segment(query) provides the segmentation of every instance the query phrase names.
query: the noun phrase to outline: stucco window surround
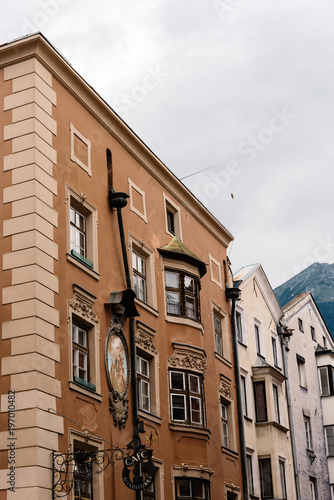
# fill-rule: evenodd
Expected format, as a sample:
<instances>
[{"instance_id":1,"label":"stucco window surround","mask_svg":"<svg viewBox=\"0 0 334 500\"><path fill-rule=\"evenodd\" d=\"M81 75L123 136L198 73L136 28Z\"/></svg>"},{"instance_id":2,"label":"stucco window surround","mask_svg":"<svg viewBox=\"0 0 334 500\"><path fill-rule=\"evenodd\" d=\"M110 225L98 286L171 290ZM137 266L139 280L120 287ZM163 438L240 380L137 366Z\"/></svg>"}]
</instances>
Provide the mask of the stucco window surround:
<instances>
[{"instance_id":1,"label":"stucco window surround","mask_svg":"<svg viewBox=\"0 0 334 500\"><path fill-rule=\"evenodd\" d=\"M156 331L141 321L137 320L136 323L136 334L135 338L136 344L136 354L148 362L149 374L149 387L150 407L149 411L146 411L141 408L139 410L139 414L144 417L154 421L157 423L161 423L160 414L160 401L159 378L159 354L154 342Z\"/></svg>"},{"instance_id":2,"label":"stucco window surround","mask_svg":"<svg viewBox=\"0 0 334 500\"><path fill-rule=\"evenodd\" d=\"M182 279L186 276L194 278L196 290L192 297L195 297L195 307L200 308L200 275L197 267L181 261L165 258L162 259L163 278L165 298L165 319L169 322L183 324L200 329L204 335L204 329L200 319L198 321L181 313L173 315L168 312L167 303L167 292L169 291L173 293L180 293L177 288L173 289L167 286L166 281L166 272L170 271L172 273L181 273ZM184 287L184 281L179 285ZM183 295L182 300L185 301L185 295Z\"/></svg>"},{"instance_id":3,"label":"stucco window surround","mask_svg":"<svg viewBox=\"0 0 334 500\"><path fill-rule=\"evenodd\" d=\"M191 499L200 497L194 497L196 485L200 487L203 485L202 491L205 493L202 500L208 500L211 498L210 493L210 485L211 477L214 472L212 468L202 465L188 465L188 463L183 463L180 465L172 465L172 482L174 486L173 491L173 500L177 500L180 498L187 498ZM188 497L180 496L178 494L183 487L187 491Z\"/></svg>"},{"instance_id":4,"label":"stucco window surround","mask_svg":"<svg viewBox=\"0 0 334 500\"><path fill-rule=\"evenodd\" d=\"M165 225L166 233L173 236L177 236L182 241L182 233L180 211L180 207L174 202L163 192L164 211L165 219Z\"/></svg>"},{"instance_id":5,"label":"stucco window surround","mask_svg":"<svg viewBox=\"0 0 334 500\"><path fill-rule=\"evenodd\" d=\"M241 386L242 395L243 403L244 416L251 421L254 417L253 412L252 389L250 377L249 372L241 367L240 366Z\"/></svg>"},{"instance_id":6,"label":"stucco window surround","mask_svg":"<svg viewBox=\"0 0 334 500\"><path fill-rule=\"evenodd\" d=\"M211 313L212 317L214 338L215 354L216 358L227 363L228 366L231 366L231 354L230 335L228 323L228 314L221 305L215 302L211 299L210 301L211 305ZM219 333L219 327L222 330Z\"/></svg>"},{"instance_id":7,"label":"stucco window surround","mask_svg":"<svg viewBox=\"0 0 334 500\"><path fill-rule=\"evenodd\" d=\"M156 472L154 480L154 494L153 498L157 500L164 500L165 496L164 495L164 464L163 460L161 460L153 456L152 455L152 460L156 468ZM143 496L143 498L151 498L148 496ZM143 495L146 494L144 490Z\"/></svg>"},{"instance_id":8,"label":"stucco window surround","mask_svg":"<svg viewBox=\"0 0 334 500\"><path fill-rule=\"evenodd\" d=\"M211 281L214 283L222 290L222 279L221 266L220 262L216 259L209 253L209 257L210 273Z\"/></svg>"},{"instance_id":9,"label":"stucco window surround","mask_svg":"<svg viewBox=\"0 0 334 500\"><path fill-rule=\"evenodd\" d=\"M257 458L256 450L246 445L246 457L247 475L248 487L250 498L260 498L260 487L259 472Z\"/></svg>"},{"instance_id":10,"label":"stucco window surround","mask_svg":"<svg viewBox=\"0 0 334 500\"><path fill-rule=\"evenodd\" d=\"M278 463L280 479L281 495L282 500L287 500L288 496L287 470L287 461L285 457L279 456L278 459Z\"/></svg>"},{"instance_id":11,"label":"stucco window surround","mask_svg":"<svg viewBox=\"0 0 334 500\"><path fill-rule=\"evenodd\" d=\"M157 306L156 281L155 280L155 270L154 251L145 244L145 241L136 237L132 234L128 232L128 245L129 255L130 273L132 277L132 283L134 286L134 274L136 271L134 268L134 262L133 255L136 254L144 260L145 266L143 278L145 282L145 296L145 300L135 299L136 303L149 311L156 316L158 315Z\"/></svg>"},{"instance_id":12,"label":"stucco window surround","mask_svg":"<svg viewBox=\"0 0 334 500\"><path fill-rule=\"evenodd\" d=\"M86 171L89 176L92 177L91 158L91 141L78 131L74 125L70 122L71 145L71 149L70 156L71 160L81 167L82 169ZM80 154L81 158L78 158Z\"/></svg>"},{"instance_id":13,"label":"stucco window surround","mask_svg":"<svg viewBox=\"0 0 334 500\"><path fill-rule=\"evenodd\" d=\"M218 388L218 400L221 423L221 441L222 445L221 448L223 452L230 453L234 456L237 452L237 443L234 417L235 413L235 404L231 389L231 379L224 374L220 374L220 384ZM226 440L227 433L229 438ZM225 430L227 426L228 431Z\"/></svg>"},{"instance_id":14,"label":"stucco window surround","mask_svg":"<svg viewBox=\"0 0 334 500\"><path fill-rule=\"evenodd\" d=\"M147 224L146 204L145 199L145 192L138 187L129 177L128 179L130 198L130 210L132 211L142 219Z\"/></svg>"},{"instance_id":15,"label":"stucco window surround","mask_svg":"<svg viewBox=\"0 0 334 500\"><path fill-rule=\"evenodd\" d=\"M97 437L90 435L71 429L69 429L69 452L72 453L79 450L86 451L96 451L103 450L104 446L103 440ZM92 481L92 498L95 500L104 500L104 474L94 474L94 470L93 468ZM75 500L75 495L73 489L70 493L69 498L71 500ZM90 416L94 418L93 414Z\"/></svg>"},{"instance_id":16,"label":"stucco window surround","mask_svg":"<svg viewBox=\"0 0 334 500\"><path fill-rule=\"evenodd\" d=\"M229 483L225 482L224 485L224 500L241 500L241 488L233 483Z\"/></svg>"},{"instance_id":17,"label":"stucco window surround","mask_svg":"<svg viewBox=\"0 0 334 500\"><path fill-rule=\"evenodd\" d=\"M173 342L173 354L167 357L167 366L169 374L169 391L170 395L169 416L169 426L171 430L181 430L184 432L196 432L210 437L210 432L206 427L206 413L205 404L204 381L205 374L207 367L205 359L206 355L203 349L187 344Z\"/></svg>"},{"instance_id":18,"label":"stucco window surround","mask_svg":"<svg viewBox=\"0 0 334 500\"><path fill-rule=\"evenodd\" d=\"M307 379L306 372L305 359L302 355L296 354L296 358L297 368L298 372L299 384L303 389L307 390Z\"/></svg>"},{"instance_id":19,"label":"stucco window surround","mask_svg":"<svg viewBox=\"0 0 334 500\"><path fill-rule=\"evenodd\" d=\"M246 325L245 312L243 308L240 305L236 304L236 332L238 340L238 342L242 345L247 346L247 334Z\"/></svg>"},{"instance_id":20,"label":"stucco window surround","mask_svg":"<svg viewBox=\"0 0 334 500\"><path fill-rule=\"evenodd\" d=\"M321 396L330 396L334 395L334 369L331 365L328 365L324 366L318 366L319 381Z\"/></svg>"},{"instance_id":21,"label":"stucco window surround","mask_svg":"<svg viewBox=\"0 0 334 500\"><path fill-rule=\"evenodd\" d=\"M261 498L264 499L268 499L268 500L273 498L273 488L272 473L271 456L266 456L264 457L259 457L258 461L259 461L260 484L261 486Z\"/></svg>"},{"instance_id":22,"label":"stucco window surround","mask_svg":"<svg viewBox=\"0 0 334 500\"><path fill-rule=\"evenodd\" d=\"M95 278L99 280L98 267L98 238L97 234L98 222L98 210L93 204L88 201L85 194L77 191L66 183L65 188L66 217L67 237L67 260ZM85 250L81 250L74 245L73 240L73 232L79 231L73 223L73 213L79 214L84 220L84 243L83 245Z\"/></svg>"},{"instance_id":23,"label":"stucco window surround","mask_svg":"<svg viewBox=\"0 0 334 500\"><path fill-rule=\"evenodd\" d=\"M69 369L70 378L69 383L70 388L98 400L102 399L101 393L99 348L100 336L100 322L93 308L96 297L74 283L73 288L73 298L68 301L68 319ZM73 352L77 347L73 341L73 326L81 326L87 332L87 336L86 349L87 347L88 376L86 381L77 377L75 369L73 365Z\"/></svg>"},{"instance_id":24,"label":"stucco window surround","mask_svg":"<svg viewBox=\"0 0 334 500\"><path fill-rule=\"evenodd\" d=\"M282 367L282 360L281 353L280 342L277 335L272 330L271 332L271 336L272 350L273 360L275 367L281 369Z\"/></svg>"}]
</instances>

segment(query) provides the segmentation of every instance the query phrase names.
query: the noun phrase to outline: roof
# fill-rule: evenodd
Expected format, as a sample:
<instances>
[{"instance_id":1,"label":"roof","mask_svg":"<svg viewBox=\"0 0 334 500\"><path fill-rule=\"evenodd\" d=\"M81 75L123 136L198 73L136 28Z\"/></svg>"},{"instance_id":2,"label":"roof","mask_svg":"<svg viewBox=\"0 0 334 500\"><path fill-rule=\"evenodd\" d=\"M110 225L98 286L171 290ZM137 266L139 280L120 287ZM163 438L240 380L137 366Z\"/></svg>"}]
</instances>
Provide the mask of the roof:
<instances>
[{"instance_id":1,"label":"roof","mask_svg":"<svg viewBox=\"0 0 334 500\"><path fill-rule=\"evenodd\" d=\"M174 258L182 260L199 268L201 278L207 273L206 264L202 261L186 247L186 245L175 235L170 242L162 247L158 249L159 253L166 257Z\"/></svg>"},{"instance_id":2,"label":"roof","mask_svg":"<svg viewBox=\"0 0 334 500\"><path fill-rule=\"evenodd\" d=\"M52 73L53 77L77 99L100 123L138 162L144 168L178 200L222 245L226 248L233 239L232 235L209 211L201 202L168 168L135 133L94 89L79 75L65 58L39 31L0 46L0 68L14 64L35 57Z\"/></svg>"}]
</instances>

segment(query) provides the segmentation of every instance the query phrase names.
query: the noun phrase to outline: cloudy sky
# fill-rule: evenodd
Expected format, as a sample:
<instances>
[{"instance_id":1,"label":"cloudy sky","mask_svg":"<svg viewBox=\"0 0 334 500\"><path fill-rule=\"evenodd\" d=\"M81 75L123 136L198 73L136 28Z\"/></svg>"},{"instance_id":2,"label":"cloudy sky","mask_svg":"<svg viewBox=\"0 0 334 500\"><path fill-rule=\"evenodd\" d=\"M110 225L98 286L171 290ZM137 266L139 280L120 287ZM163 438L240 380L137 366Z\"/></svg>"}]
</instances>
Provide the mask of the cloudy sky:
<instances>
[{"instance_id":1,"label":"cloudy sky","mask_svg":"<svg viewBox=\"0 0 334 500\"><path fill-rule=\"evenodd\" d=\"M72 65L120 115L155 153L233 234L235 239L228 251L234 271L245 265L260 261L273 287L277 286L315 261L334 263L333 196L334 110L334 0L293 0L287 3L280 0L90 0L12 0L3 7L0 20L0 43L40 30Z\"/></svg>"}]
</instances>

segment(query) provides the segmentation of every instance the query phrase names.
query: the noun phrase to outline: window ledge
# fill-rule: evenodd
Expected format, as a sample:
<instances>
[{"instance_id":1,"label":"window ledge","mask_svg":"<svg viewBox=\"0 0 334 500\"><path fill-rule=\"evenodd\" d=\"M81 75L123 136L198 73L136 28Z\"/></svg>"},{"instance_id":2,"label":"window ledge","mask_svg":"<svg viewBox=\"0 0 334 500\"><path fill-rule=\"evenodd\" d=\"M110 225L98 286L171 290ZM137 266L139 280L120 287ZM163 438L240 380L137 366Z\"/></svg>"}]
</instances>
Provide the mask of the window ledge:
<instances>
[{"instance_id":1,"label":"window ledge","mask_svg":"<svg viewBox=\"0 0 334 500\"><path fill-rule=\"evenodd\" d=\"M300 388L305 391L307 392L308 390L308 388L301 385L300 384Z\"/></svg>"},{"instance_id":2,"label":"window ledge","mask_svg":"<svg viewBox=\"0 0 334 500\"><path fill-rule=\"evenodd\" d=\"M158 311L154 308L145 302L137 298L134 299L136 305L140 306L141 307L146 310L152 314L157 317L159 316L159 311Z\"/></svg>"},{"instance_id":3,"label":"window ledge","mask_svg":"<svg viewBox=\"0 0 334 500\"><path fill-rule=\"evenodd\" d=\"M189 318L182 317L176 316L172 316L166 315L165 319L166 319L167 322L180 324L190 326L201 330L201 331L204 336L204 328L202 324L202 323L196 321Z\"/></svg>"},{"instance_id":4,"label":"window ledge","mask_svg":"<svg viewBox=\"0 0 334 500\"><path fill-rule=\"evenodd\" d=\"M256 426L258 427L269 426L269 425L275 427L280 430L284 432L288 432L289 430L288 428L279 423L275 421L267 421L263 422L256 422Z\"/></svg>"},{"instance_id":5,"label":"window ledge","mask_svg":"<svg viewBox=\"0 0 334 500\"><path fill-rule=\"evenodd\" d=\"M72 390L74 390L83 394L99 401L102 401L102 395L92 391L72 381L69 381L69 388Z\"/></svg>"},{"instance_id":6,"label":"window ledge","mask_svg":"<svg viewBox=\"0 0 334 500\"><path fill-rule=\"evenodd\" d=\"M139 409L138 412L140 416L158 424L161 425L162 421L162 418L157 415L151 413L144 410Z\"/></svg>"},{"instance_id":7,"label":"window ledge","mask_svg":"<svg viewBox=\"0 0 334 500\"><path fill-rule=\"evenodd\" d=\"M181 424L169 423L169 426L170 430L177 431L192 433L193 433L201 435L206 436L207 439L210 439L211 433L212 432L208 429L203 427L198 427L190 425L185 424Z\"/></svg>"},{"instance_id":8,"label":"window ledge","mask_svg":"<svg viewBox=\"0 0 334 500\"><path fill-rule=\"evenodd\" d=\"M250 422L253 422L252 418L251 418L246 415L244 415L244 419Z\"/></svg>"},{"instance_id":9,"label":"window ledge","mask_svg":"<svg viewBox=\"0 0 334 500\"><path fill-rule=\"evenodd\" d=\"M223 446L221 446L221 448L222 452L235 458L238 458L239 457L239 453L234 451L229 448L227 448Z\"/></svg>"},{"instance_id":10,"label":"window ledge","mask_svg":"<svg viewBox=\"0 0 334 500\"><path fill-rule=\"evenodd\" d=\"M100 274L95 271L88 266L83 263L83 262L72 255L68 253L66 255L67 261L71 263L85 272L94 278L94 279L99 280L100 278Z\"/></svg>"},{"instance_id":11,"label":"window ledge","mask_svg":"<svg viewBox=\"0 0 334 500\"><path fill-rule=\"evenodd\" d=\"M215 356L217 359L225 364L230 368L233 366L231 362L218 353L216 352L215 351Z\"/></svg>"},{"instance_id":12,"label":"window ledge","mask_svg":"<svg viewBox=\"0 0 334 500\"><path fill-rule=\"evenodd\" d=\"M239 339L238 342L241 346L242 346L246 348L249 346L243 342L242 343Z\"/></svg>"}]
</instances>

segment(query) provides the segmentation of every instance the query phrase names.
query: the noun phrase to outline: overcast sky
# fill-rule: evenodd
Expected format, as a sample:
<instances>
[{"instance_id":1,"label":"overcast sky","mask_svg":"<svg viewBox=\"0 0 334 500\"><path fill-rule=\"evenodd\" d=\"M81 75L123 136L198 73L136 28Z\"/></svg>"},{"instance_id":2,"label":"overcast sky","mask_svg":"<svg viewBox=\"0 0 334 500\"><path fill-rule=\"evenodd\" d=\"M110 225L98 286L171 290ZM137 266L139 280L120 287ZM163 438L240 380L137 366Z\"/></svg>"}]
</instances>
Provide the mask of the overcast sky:
<instances>
[{"instance_id":1,"label":"overcast sky","mask_svg":"<svg viewBox=\"0 0 334 500\"><path fill-rule=\"evenodd\" d=\"M234 271L245 265L260 262L274 288L315 261L334 263L333 196L334 110L334 0L291 0L130 0L29 0L13 0L3 5L0 20L0 44L31 32L41 31L72 65L121 116L153 151L207 207L236 238L228 251Z\"/></svg>"}]
</instances>

